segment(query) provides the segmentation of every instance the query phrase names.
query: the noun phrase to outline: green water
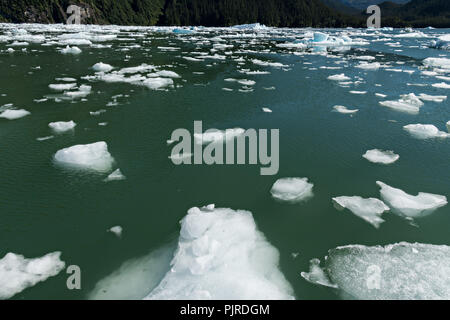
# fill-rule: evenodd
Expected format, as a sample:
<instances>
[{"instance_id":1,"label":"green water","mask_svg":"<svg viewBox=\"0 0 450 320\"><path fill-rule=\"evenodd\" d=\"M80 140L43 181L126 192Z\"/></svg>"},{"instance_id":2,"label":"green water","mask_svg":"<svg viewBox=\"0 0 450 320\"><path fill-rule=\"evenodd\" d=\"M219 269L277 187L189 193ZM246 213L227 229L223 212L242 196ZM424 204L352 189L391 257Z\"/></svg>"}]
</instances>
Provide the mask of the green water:
<instances>
[{"instance_id":1,"label":"green water","mask_svg":"<svg viewBox=\"0 0 450 320\"><path fill-rule=\"evenodd\" d=\"M424 57L449 54L431 49L409 48L416 40L401 40L404 51L395 53L391 48L378 43L333 54L338 59L317 55L292 55L273 46L281 35L268 36L251 43L252 38L229 40L235 46L231 51L244 48L259 51L255 53L233 53L246 59L243 66L230 59L193 62L182 59L193 51L208 51L211 46L171 34L139 31L132 34L123 31L126 41L109 41L111 48L79 47L84 51L78 55L62 55L56 47L30 43L26 52L5 53L6 43L0 43L0 95L0 106L9 103L32 112L30 116L16 120L0 120L0 257L11 251L32 259L59 250L66 265L79 265L82 271L82 290L67 290L65 271L16 295L13 299L85 299L99 280L119 268L124 261L145 255L178 237L179 223L189 208L213 203L218 207L250 210L259 229L280 253L280 269L293 288L297 299L338 299L333 291L309 284L299 274L308 270L310 259L324 257L329 249L348 244L381 245L403 241L450 245L450 206L444 206L428 217L417 220L418 228L390 212L383 215L386 221L378 230L349 212L337 212L330 198L337 196L379 197L378 180L414 195L421 191L450 196L450 139L417 140L401 128L409 123L431 123L443 130L450 117L449 103L426 102L418 115L405 114L381 107L375 92L386 94L390 100L409 92L447 95L448 90L432 88L431 83L440 82L423 76L418 69ZM174 129L185 128L192 132L194 120L202 120L204 128L228 129L233 127L280 130L280 170L276 176L260 176L258 166L175 166L168 158L172 149L166 143ZM104 141L127 180L105 183L106 174L69 170L55 164L52 156L59 150L73 145ZM175 87L160 91L123 83L89 82L80 78L94 73L91 67L100 60L118 69L146 63L177 72L182 79L174 79ZM273 200L269 192L273 182L282 177L307 177L314 185L314 197L305 203L285 204ZM85 100L33 102L53 93L47 86L62 77L74 77L77 83L92 85L92 92ZM406 63L398 67L414 70L414 74L354 69L352 55L375 55L380 52L385 54L376 61ZM401 160L389 166L373 164L362 158L362 154L373 148L395 150ZM52 135L48 122L70 120L77 122L75 131L44 141L35 138ZM348 77L360 76L364 81L357 87L343 88L326 78L330 75L344 72ZM224 82L226 78L244 78L256 81L253 92L241 93L239 84ZM258 67L252 64L250 58L282 62L289 68ZM336 103L361 110L353 116L330 112ZM271 71L269 75L247 75L238 73L238 67ZM325 65L332 66L339 59L344 61L342 70L308 69ZM124 229L121 240L105 231L116 224ZM157 46L175 46L181 50L168 52L160 50ZM119 93L118 106L105 106ZM286 31L284 40L304 31ZM123 47L136 43L143 47L120 51ZM348 90L365 90L365 95L351 95ZM91 116L88 112L107 109L100 116ZM215 31L200 37L218 36L222 31ZM407 83L423 83L428 87L407 86ZM274 113L263 113L261 107L269 107ZM223 91L223 87L234 88L233 92ZM271 49L271 54L263 53L263 49ZM108 122L107 126L99 126L98 122ZM274 85L275 90L264 90ZM300 253L295 259L291 253Z\"/></svg>"}]
</instances>

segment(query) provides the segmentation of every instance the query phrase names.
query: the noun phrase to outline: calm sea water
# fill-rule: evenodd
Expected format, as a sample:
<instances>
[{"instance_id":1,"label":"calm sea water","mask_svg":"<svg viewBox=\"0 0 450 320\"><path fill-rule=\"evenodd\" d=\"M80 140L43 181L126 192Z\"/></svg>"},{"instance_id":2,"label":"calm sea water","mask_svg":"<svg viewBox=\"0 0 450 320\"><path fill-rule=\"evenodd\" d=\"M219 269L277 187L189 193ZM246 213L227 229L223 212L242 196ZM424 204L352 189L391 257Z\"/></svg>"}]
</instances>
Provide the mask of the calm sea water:
<instances>
[{"instance_id":1,"label":"calm sea water","mask_svg":"<svg viewBox=\"0 0 450 320\"><path fill-rule=\"evenodd\" d=\"M381 245L403 241L450 245L450 206L443 207L413 226L391 212L384 215L386 221L378 230L347 211L337 212L330 198L337 196L379 197L378 180L410 193L427 192L450 196L450 139L419 140L410 136L402 127L412 123L432 124L444 131L450 116L450 102L426 102L417 116L379 106L380 100L398 100L401 94L449 95L449 90L430 86L444 81L422 73L423 59L430 57L450 58L448 52L427 47L432 40L450 30L419 30L424 34L408 38L396 37L404 31L320 30L331 35L348 34L355 42L365 40L367 44L327 49L328 54L319 51L282 48L275 45L311 36L313 29L276 29L256 30L205 29L181 36L165 29L147 28L93 27L70 29L62 26L0 25L0 106L12 103L15 108L28 110L32 115L16 120L0 119L0 258L10 251L32 259L59 250L66 265L79 265L82 271L82 290L66 289L66 271L15 295L14 299L85 299L101 279L118 269L125 261L143 256L178 238L180 221L191 207L209 205L251 211L259 229L280 253L280 269L293 288L297 299L338 299L333 291L309 284L299 274L308 270L310 258L324 257L329 249L348 244ZM276 176L260 176L258 166L175 166L168 158L172 148L166 144L173 130L183 128L193 131L193 120L202 120L204 128L235 128L280 129L280 170ZM127 180L105 183L106 174L66 169L54 164L53 155L63 147L104 141ZM96 73L91 67L100 61L111 65L117 70L145 63L180 74L173 87L157 90L131 84L88 80L82 78ZM314 197L305 203L285 204L273 200L269 192L273 183L281 177L307 177L314 185ZM92 85L92 92L83 99L54 100L48 84L63 83L56 78L73 77L76 83ZM368 149L394 150L400 157L399 161L387 166L371 163L361 157ZM61 54L63 34L74 33L73 38L90 38L94 45L78 44L81 54ZM74 131L43 141L35 138L52 135L47 123L71 120L78 123ZM376 72L355 68L361 56L371 56L384 66ZM254 80L253 92L240 92L241 85L226 78ZM352 84L344 85L326 78L341 73L351 77ZM336 104L360 111L352 115L331 112ZM106 231L116 224L124 227L121 239ZM251 59L281 63L282 67L256 65ZM223 56L192 61L183 57L202 57L196 53ZM258 75L243 73L246 69L270 72ZM107 110L96 117L89 113L100 109ZM112 39L92 37L114 34ZM363 94L351 94L350 90L367 91ZM262 112L263 107L271 108L272 113ZM377 97L375 93L385 94L386 98ZM17 40L20 46L9 46Z\"/></svg>"}]
</instances>

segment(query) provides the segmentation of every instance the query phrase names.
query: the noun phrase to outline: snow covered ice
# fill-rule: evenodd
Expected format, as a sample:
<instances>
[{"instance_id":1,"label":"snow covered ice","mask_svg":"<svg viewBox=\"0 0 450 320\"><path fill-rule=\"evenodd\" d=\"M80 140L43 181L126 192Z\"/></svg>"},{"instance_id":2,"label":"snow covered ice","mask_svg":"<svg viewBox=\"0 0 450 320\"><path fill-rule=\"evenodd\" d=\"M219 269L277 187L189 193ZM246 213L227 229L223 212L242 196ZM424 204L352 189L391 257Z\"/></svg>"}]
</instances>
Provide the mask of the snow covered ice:
<instances>
[{"instance_id":1,"label":"snow covered ice","mask_svg":"<svg viewBox=\"0 0 450 320\"><path fill-rule=\"evenodd\" d=\"M12 253L7 253L0 261L0 299L8 299L28 288L46 280L50 277L56 276L65 266L64 262L60 260L61 252L53 252L39 258L29 259L25 258L24 256Z\"/></svg>"},{"instance_id":2,"label":"snow covered ice","mask_svg":"<svg viewBox=\"0 0 450 320\"><path fill-rule=\"evenodd\" d=\"M265 238L257 228L251 212L246 211L218 208L211 205L203 208L191 208L181 222L180 236L170 269L160 283L145 299L159 299L191 300L203 299L224 300L245 300L250 299L259 300L263 299L276 300L294 299L292 289L278 268L279 253Z\"/></svg>"},{"instance_id":3,"label":"snow covered ice","mask_svg":"<svg viewBox=\"0 0 450 320\"><path fill-rule=\"evenodd\" d=\"M336 197L332 199L335 206L338 210L342 210L347 209L357 216L368 222L376 228L379 228L380 224L384 222L381 216L384 212L389 211L389 207L384 204L381 200L373 198L364 199L364 198L357 196L348 197L346 196L342 196L340 197Z\"/></svg>"},{"instance_id":4,"label":"snow covered ice","mask_svg":"<svg viewBox=\"0 0 450 320\"><path fill-rule=\"evenodd\" d=\"M108 151L107 143L103 142L94 143L85 145L77 145L67 148L58 151L54 156L55 162L65 165L77 168L101 171L109 171L114 163L114 159Z\"/></svg>"},{"instance_id":5,"label":"snow covered ice","mask_svg":"<svg viewBox=\"0 0 450 320\"><path fill-rule=\"evenodd\" d=\"M0 113L0 118L4 118L10 120L15 120L21 118L22 118L31 114L29 111L22 109L8 109Z\"/></svg>"},{"instance_id":6,"label":"snow covered ice","mask_svg":"<svg viewBox=\"0 0 450 320\"><path fill-rule=\"evenodd\" d=\"M313 195L313 184L308 182L308 178L283 178L276 181L270 190L272 197L276 199L281 201L292 202L292 203L304 201L312 197Z\"/></svg>"},{"instance_id":7,"label":"snow covered ice","mask_svg":"<svg viewBox=\"0 0 450 320\"><path fill-rule=\"evenodd\" d=\"M380 105L393 109L397 111L413 114L418 114L420 109L424 104L414 93L410 93L410 94L401 95L400 99L398 100L383 101L379 102Z\"/></svg>"},{"instance_id":8,"label":"snow covered ice","mask_svg":"<svg viewBox=\"0 0 450 320\"><path fill-rule=\"evenodd\" d=\"M448 133L441 131L436 127L434 125L426 124L410 124L403 127L406 131L410 133L413 137L420 139L442 138L446 138L450 137L450 133Z\"/></svg>"},{"instance_id":9,"label":"snow covered ice","mask_svg":"<svg viewBox=\"0 0 450 320\"><path fill-rule=\"evenodd\" d=\"M447 205L447 198L444 196L435 194L420 192L415 196L408 194L402 190L390 186L377 180L377 185L381 188L380 193L381 197L384 201L393 211L399 215L409 219L412 219L424 217L432 213L439 208Z\"/></svg>"}]
</instances>

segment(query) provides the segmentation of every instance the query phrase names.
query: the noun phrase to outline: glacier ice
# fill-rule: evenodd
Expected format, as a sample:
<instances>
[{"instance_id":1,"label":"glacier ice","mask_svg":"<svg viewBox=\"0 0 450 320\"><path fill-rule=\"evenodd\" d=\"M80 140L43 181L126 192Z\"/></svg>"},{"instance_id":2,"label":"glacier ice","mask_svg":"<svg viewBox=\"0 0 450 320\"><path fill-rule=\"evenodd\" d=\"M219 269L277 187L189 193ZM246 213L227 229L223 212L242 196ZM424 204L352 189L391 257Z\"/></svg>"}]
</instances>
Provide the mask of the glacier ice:
<instances>
[{"instance_id":1,"label":"glacier ice","mask_svg":"<svg viewBox=\"0 0 450 320\"><path fill-rule=\"evenodd\" d=\"M379 228L380 224L384 222L384 221L381 217L384 212L389 211L389 207L382 201L378 199L374 198L370 198L366 199L358 196L354 196L350 197L346 196L332 198L335 208L341 211L345 209L345 208L351 211L352 213L366 221L372 225L376 228Z\"/></svg>"},{"instance_id":2,"label":"glacier ice","mask_svg":"<svg viewBox=\"0 0 450 320\"><path fill-rule=\"evenodd\" d=\"M93 65L92 69L97 72L108 72L112 70L114 68L111 65L103 63L104 62L100 62Z\"/></svg>"},{"instance_id":3,"label":"glacier ice","mask_svg":"<svg viewBox=\"0 0 450 320\"><path fill-rule=\"evenodd\" d=\"M107 231L112 233L119 238L121 238L123 230L124 229L120 226L114 226L107 230Z\"/></svg>"},{"instance_id":4,"label":"glacier ice","mask_svg":"<svg viewBox=\"0 0 450 320\"><path fill-rule=\"evenodd\" d=\"M114 159L108 151L107 143L102 141L85 145L77 145L57 151L54 157L55 161L61 164L79 168L101 171L109 171L114 163Z\"/></svg>"},{"instance_id":5,"label":"glacier ice","mask_svg":"<svg viewBox=\"0 0 450 320\"><path fill-rule=\"evenodd\" d=\"M308 182L308 178L283 178L277 180L272 187L270 191L272 195L272 197L278 200L283 201L295 203L307 200L313 196L313 184Z\"/></svg>"},{"instance_id":6,"label":"glacier ice","mask_svg":"<svg viewBox=\"0 0 450 320\"><path fill-rule=\"evenodd\" d=\"M340 290L342 297L365 300L450 300L450 246L400 242L400 243L383 246L377 246L349 245L329 250L320 273L317 259L311 262L313 268L312 273L321 275L314 283L323 285L321 279L325 279ZM331 286L326 281L324 285Z\"/></svg>"},{"instance_id":7,"label":"glacier ice","mask_svg":"<svg viewBox=\"0 0 450 320\"><path fill-rule=\"evenodd\" d=\"M10 120L14 120L27 116L31 114L29 111L22 109L8 109L0 113L0 118L4 118Z\"/></svg>"},{"instance_id":8,"label":"glacier ice","mask_svg":"<svg viewBox=\"0 0 450 320\"><path fill-rule=\"evenodd\" d=\"M71 121L65 122L61 121L59 122L53 122L48 125L55 133L63 133L74 129L76 125L77 124L73 121Z\"/></svg>"},{"instance_id":9,"label":"glacier ice","mask_svg":"<svg viewBox=\"0 0 450 320\"><path fill-rule=\"evenodd\" d=\"M82 52L79 48L75 46L71 47L69 46L67 46L59 51L64 54L80 54Z\"/></svg>"},{"instance_id":10,"label":"glacier ice","mask_svg":"<svg viewBox=\"0 0 450 320\"><path fill-rule=\"evenodd\" d=\"M355 113L359 111L359 109L348 109L347 107L339 105L337 105L333 107L334 111L344 114L351 114Z\"/></svg>"},{"instance_id":11,"label":"glacier ice","mask_svg":"<svg viewBox=\"0 0 450 320\"><path fill-rule=\"evenodd\" d=\"M46 280L50 277L56 276L65 266L64 262L60 260L61 252L53 252L39 258L29 259L25 258L24 256L12 253L7 253L0 261L0 299L8 299L28 288Z\"/></svg>"},{"instance_id":12,"label":"glacier ice","mask_svg":"<svg viewBox=\"0 0 450 320\"><path fill-rule=\"evenodd\" d=\"M425 94L419 94L419 99L425 101L429 101L436 102L440 103L446 100L447 98L447 96L436 96Z\"/></svg>"},{"instance_id":13,"label":"glacier ice","mask_svg":"<svg viewBox=\"0 0 450 320\"><path fill-rule=\"evenodd\" d=\"M448 200L445 196L420 192L415 196L408 194L400 189L394 188L380 181L376 181L377 185L381 188L380 193L381 197L384 201L393 211L395 213L406 218L412 219L426 216L432 213L437 209L446 205Z\"/></svg>"},{"instance_id":14,"label":"glacier ice","mask_svg":"<svg viewBox=\"0 0 450 320\"><path fill-rule=\"evenodd\" d=\"M369 150L362 156L366 159L371 162L376 163L387 164L391 164L397 161L400 157L400 156L396 154L392 151L386 151L378 149L371 149L373 150Z\"/></svg>"},{"instance_id":15,"label":"glacier ice","mask_svg":"<svg viewBox=\"0 0 450 320\"><path fill-rule=\"evenodd\" d=\"M381 105L392 109L398 111L413 114L418 114L420 109L423 105L424 103L413 93L409 93L411 94L407 94L401 95L399 100L381 101L378 103Z\"/></svg>"},{"instance_id":16,"label":"glacier ice","mask_svg":"<svg viewBox=\"0 0 450 320\"><path fill-rule=\"evenodd\" d=\"M251 212L238 210L219 208L210 205L203 208L191 208L181 222L181 228L178 246L171 263L171 268L156 288L145 299L163 300L167 299L184 300L208 299L219 300L278 300L293 299L293 290L282 274L278 267L279 253L265 238L263 234L258 230Z\"/></svg>"},{"instance_id":17,"label":"glacier ice","mask_svg":"<svg viewBox=\"0 0 450 320\"><path fill-rule=\"evenodd\" d=\"M448 133L441 131L436 127L434 125L428 124L410 124L402 127L414 137L420 139L441 138L446 138L450 137L450 133Z\"/></svg>"},{"instance_id":18,"label":"glacier ice","mask_svg":"<svg viewBox=\"0 0 450 320\"><path fill-rule=\"evenodd\" d=\"M49 88L56 91L60 91L69 90L75 88L77 84L75 83L65 83L63 84L49 84Z\"/></svg>"},{"instance_id":19,"label":"glacier ice","mask_svg":"<svg viewBox=\"0 0 450 320\"><path fill-rule=\"evenodd\" d=\"M334 75L328 77L329 80L340 81L346 81L351 79L343 73L342 74L338 74Z\"/></svg>"}]
</instances>

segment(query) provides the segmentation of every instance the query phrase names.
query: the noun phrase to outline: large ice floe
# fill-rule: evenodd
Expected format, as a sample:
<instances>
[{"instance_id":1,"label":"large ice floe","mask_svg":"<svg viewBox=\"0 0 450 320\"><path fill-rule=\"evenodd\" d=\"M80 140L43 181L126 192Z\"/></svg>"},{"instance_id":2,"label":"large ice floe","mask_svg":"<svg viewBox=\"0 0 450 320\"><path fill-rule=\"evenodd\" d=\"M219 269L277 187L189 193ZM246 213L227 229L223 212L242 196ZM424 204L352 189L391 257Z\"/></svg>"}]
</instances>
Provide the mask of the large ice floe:
<instances>
[{"instance_id":1,"label":"large ice floe","mask_svg":"<svg viewBox=\"0 0 450 320\"><path fill-rule=\"evenodd\" d=\"M242 300L265 299L274 300L293 299L293 290L279 269L279 253L265 238L257 228L251 213L247 211L218 208L211 205L203 208L192 208L181 222L181 229L177 249L174 254L170 269L159 284L146 298L159 300L172 299L187 299Z\"/></svg>"},{"instance_id":2,"label":"large ice floe","mask_svg":"<svg viewBox=\"0 0 450 320\"><path fill-rule=\"evenodd\" d=\"M446 34L437 38L436 40L432 40L430 46L432 48L440 49L445 50L450 50L450 34Z\"/></svg>"},{"instance_id":3,"label":"large ice floe","mask_svg":"<svg viewBox=\"0 0 450 320\"><path fill-rule=\"evenodd\" d=\"M396 154L392 151L386 151L378 149L371 149L373 150L369 150L362 156L369 161L374 163L387 164L391 164L397 161L400 157L400 156Z\"/></svg>"},{"instance_id":4,"label":"large ice floe","mask_svg":"<svg viewBox=\"0 0 450 320\"><path fill-rule=\"evenodd\" d=\"M448 134L447 132L441 131L435 126L430 124L408 124L410 125L405 125L403 128L414 137L420 139L444 138L449 138L450 136L450 130Z\"/></svg>"},{"instance_id":5,"label":"large ice floe","mask_svg":"<svg viewBox=\"0 0 450 320\"><path fill-rule=\"evenodd\" d=\"M60 150L54 155L54 159L57 163L75 168L96 170L99 171L107 171L111 170L114 160L110 153L108 151L107 143L102 141L85 145L77 145Z\"/></svg>"},{"instance_id":6,"label":"large ice floe","mask_svg":"<svg viewBox=\"0 0 450 320\"><path fill-rule=\"evenodd\" d=\"M379 104L397 111L413 114L418 114L420 109L424 104L414 93L410 93L410 94L401 95L399 100L381 101Z\"/></svg>"},{"instance_id":7,"label":"large ice floe","mask_svg":"<svg viewBox=\"0 0 450 320\"><path fill-rule=\"evenodd\" d=\"M294 203L303 201L307 200L313 196L313 184L308 182L308 178L283 178L277 180L272 187L270 191L273 198L277 200L282 201Z\"/></svg>"},{"instance_id":8,"label":"large ice floe","mask_svg":"<svg viewBox=\"0 0 450 320\"><path fill-rule=\"evenodd\" d=\"M377 180L377 185L381 188L380 193L381 197L387 205L391 208L393 212L408 219L420 218L429 215L439 208L447 205L447 198L442 195L420 192L415 196L408 194L402 190L390 186Z\"/></svg>"},{"instance_id":9,"label":"large ice floe","mask_svg":"<svg viewBox=\"0 0 450 320\"><path fill-rule=\"evenodd\" d=\"M8 299L28 288L46 280L50 277L56 276L64 267L65 263L60 259L61 252L53 252L39 258L28 259L21 255L10 253L6 254L0 261L0 299Z\"/></svg>"},{"instance_id":10,"label":"large ice floe","mask_svg":"<svg viewBox=\"0 0 450 320\"><path fill-rule=\"evenodd\" d=\"M302 277L315 284L338 288L343 298L367 300L450 300L450 246L402 242L396 244L381 246L348 245L329 250L321 269L317 258L311 261L311 272L302 272Z\"/></svg>"},{"instance_id":11,"label":"large ice floe","mask_svg":"<svg viewBox=\"0 0 450 320\"><path fill-rule=\"evenodd\" d=\"M342 196L338 197L332 198L335 208L341 211L347 209L357 216L368 222L376 228L379 228L380 224L385 221L380 217L384 212L389 211L389 207L382 201L378 199L372 198L365 199L361 197L357 196L347 197L349 196Z\"/></svg>"}]
</instances>

